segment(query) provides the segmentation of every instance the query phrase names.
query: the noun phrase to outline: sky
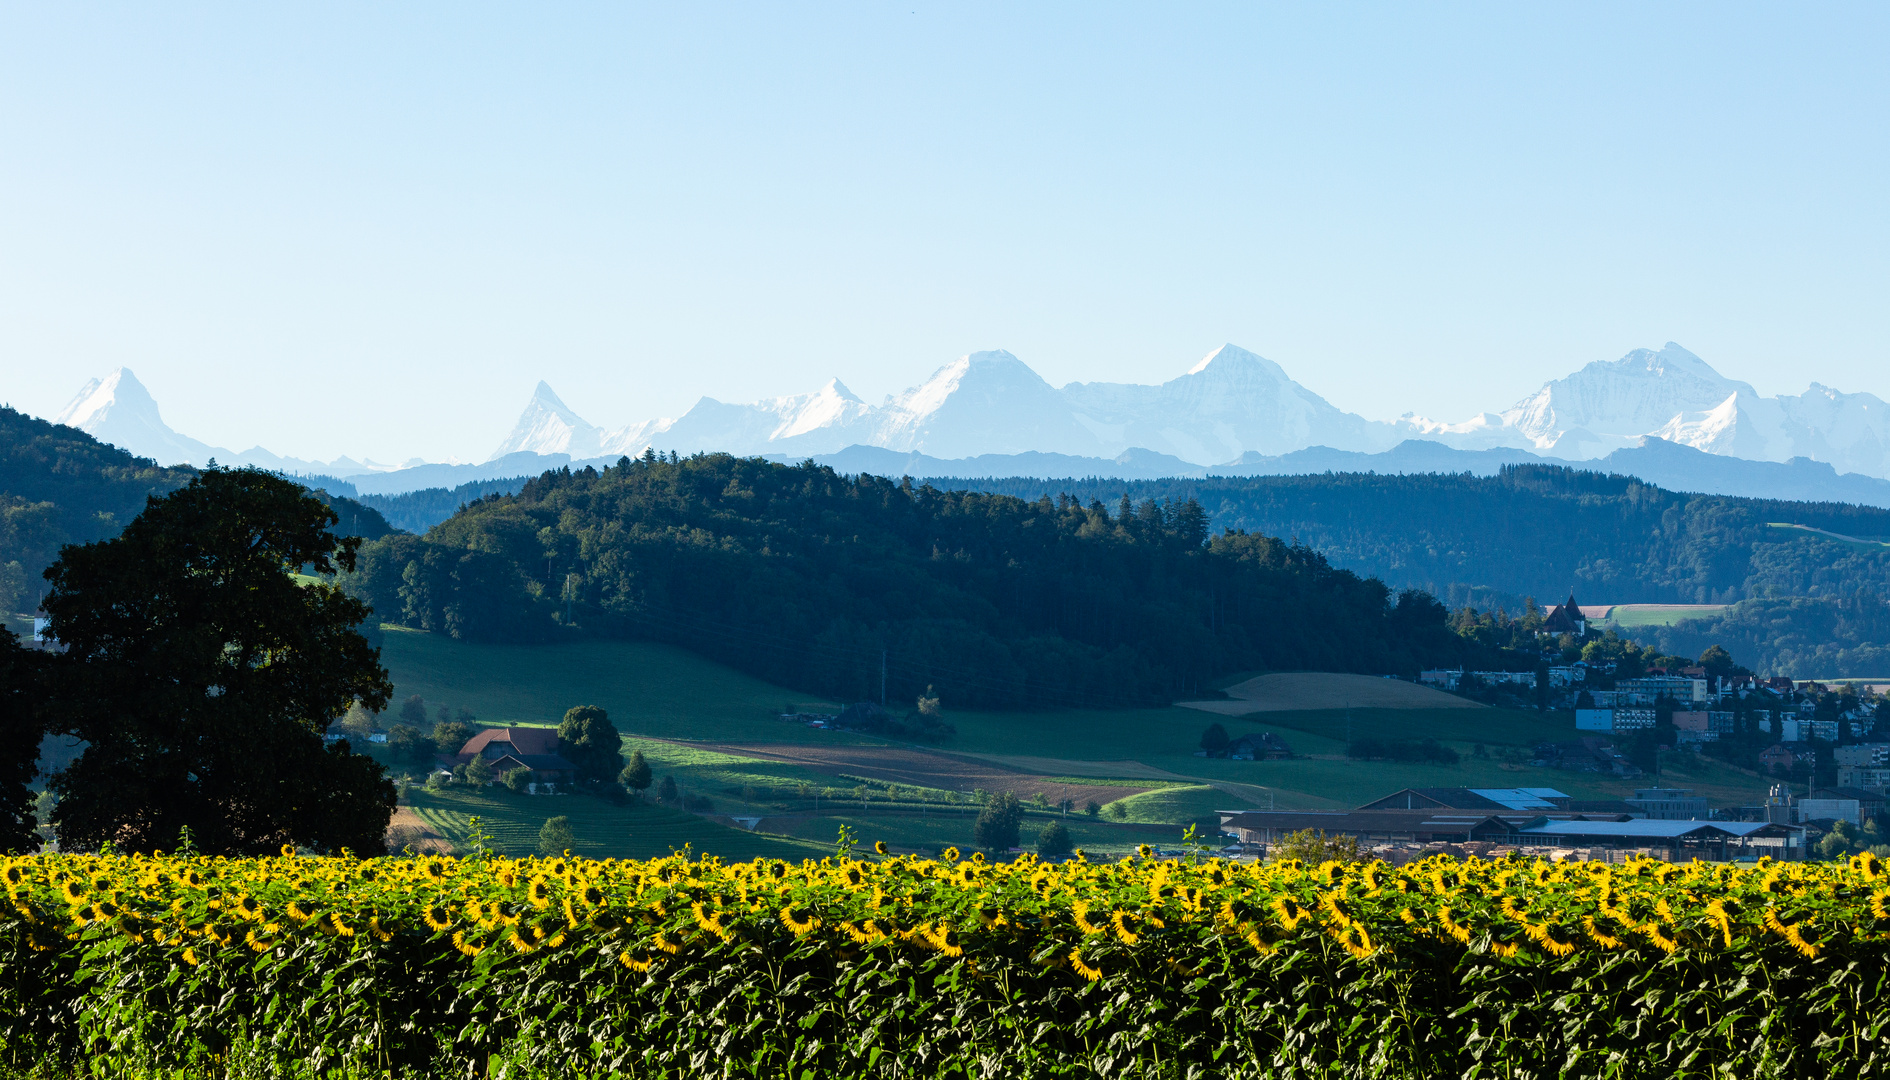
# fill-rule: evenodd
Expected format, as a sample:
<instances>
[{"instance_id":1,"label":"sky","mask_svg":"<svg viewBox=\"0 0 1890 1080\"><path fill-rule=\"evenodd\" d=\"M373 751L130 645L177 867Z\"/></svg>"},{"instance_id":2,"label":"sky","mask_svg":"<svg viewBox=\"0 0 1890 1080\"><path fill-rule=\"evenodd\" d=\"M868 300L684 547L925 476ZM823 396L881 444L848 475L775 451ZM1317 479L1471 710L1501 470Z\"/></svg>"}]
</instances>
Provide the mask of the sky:
<instances>
[{"instance_id":1,"label":"sky","mask_svg":"<svg viewBox=\"0 0 1890 1080\"><path fill-rule=\"evenodd\" d=\"M52 417L87 379L126 365L152 390L170 426L208 443L312 458L485 459L543 378L586 419L609 426L684 412L702 394L733 402L812 390L834 375L872 403L969 351L1008 348L1051 382L1168 380L1226 341L1263 354L1340 408L1383 420L1408 412L1454 420L1505 406L1582 365L1673 340L1764 393L1801 393L1810 381L1890 397L1889 7L1723 4L890 5L34 4L0 1L0 401Z\"/></svg>"}]
</instances>

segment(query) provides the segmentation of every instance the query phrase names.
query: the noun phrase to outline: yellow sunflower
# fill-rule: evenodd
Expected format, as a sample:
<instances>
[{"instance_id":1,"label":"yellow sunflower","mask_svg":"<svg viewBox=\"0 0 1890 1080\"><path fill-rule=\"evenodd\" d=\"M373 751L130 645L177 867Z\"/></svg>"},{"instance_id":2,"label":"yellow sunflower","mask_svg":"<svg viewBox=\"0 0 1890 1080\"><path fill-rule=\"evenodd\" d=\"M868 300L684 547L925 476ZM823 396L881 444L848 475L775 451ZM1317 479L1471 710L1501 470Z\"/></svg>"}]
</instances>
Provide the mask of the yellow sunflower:
<instances>
[{"instance_id":1,"label":"yellow sunflower","mask_svg":"<svg viewBox=\"0 0 1890 1080\"><path fill-rule=\"evenodd\" d=\"M1099 968L1090 966L1083 961L1080 949L1072 949L1068 955L1073 969L1088 982L1096 982L1102 979L1104 972Z\"/></svg>"},{"instance_id":2,"label":"yellow sunflower","mask_svg":"<svg viewBox=\"0 0 1890 1080\"><path fill-rule=\"evenodd\" d=\"M797 907L791 904L781 908L778 914L781 923L798 937L804 936L820 927L821 921L812 909L804 907Z\"/></svg>"}]
</instances>

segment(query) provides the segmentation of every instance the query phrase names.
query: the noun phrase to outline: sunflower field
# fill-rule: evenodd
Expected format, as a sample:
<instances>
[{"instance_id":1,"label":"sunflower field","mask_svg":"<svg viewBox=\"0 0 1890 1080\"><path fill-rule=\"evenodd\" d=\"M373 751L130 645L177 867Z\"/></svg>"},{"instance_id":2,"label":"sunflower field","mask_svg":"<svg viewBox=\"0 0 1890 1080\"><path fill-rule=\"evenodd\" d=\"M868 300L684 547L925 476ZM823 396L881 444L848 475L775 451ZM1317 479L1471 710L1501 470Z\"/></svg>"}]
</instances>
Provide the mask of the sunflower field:
<instances>
[{"instance_id":1,"label":"sunflower field","mask_svg":"<svg viewBox=\"0 0 1890 1080\"><path fill-rule=\"evenodd\" d=\"M1134 857L1111 863L833 857L818 862L465 858L321 859L289 853L266 859L44 854L5 860L6 910L0 929L0 1065L19 1075L963 1077L1488 1077L1881 1076L1890 1057L1890 874L1867 854L1846 863L1693 864L1427 860L1409 865L1180 862Z\"/></svg>"}]
</instances>

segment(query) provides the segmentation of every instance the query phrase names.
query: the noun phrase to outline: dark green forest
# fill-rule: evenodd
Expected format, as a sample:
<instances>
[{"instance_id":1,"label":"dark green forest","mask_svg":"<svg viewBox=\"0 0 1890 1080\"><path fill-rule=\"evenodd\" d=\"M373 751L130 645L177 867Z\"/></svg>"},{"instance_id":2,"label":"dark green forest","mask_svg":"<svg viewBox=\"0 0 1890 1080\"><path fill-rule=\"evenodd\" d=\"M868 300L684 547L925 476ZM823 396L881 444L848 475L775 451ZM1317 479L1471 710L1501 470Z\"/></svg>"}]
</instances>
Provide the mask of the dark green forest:
<instances>
[{"instance_id":1,"label":"dark green forest","mask_svg":"<svg viewBox=\"0 0 1890 1080\"><path fill-rule=\"evenodd\" d=\"M1024 499L835 473L830 468L710 455L682 459L650 456L606 469L546 473L515 494L482 499L422 537L396 535L365 545L348 586L388 619L474 641L538 641L573 632L671 641L770 680L855 700L911 699L929 686L965 706L1116 704L1163 701L1198 692L1216 675L1260 668L1406 673L1441 662L1533 665L1536 659L1502 655L1450 632L1444 607L1424 593L1396 594L1382 582L1335 568L1311 547L1239 530L1210 533L1206 511L1188 499L1080 503L1067 497Z\"/></svg>"},{"instance_id":2,"label":"dark green forest","mask_svg":"<svg viewBox=\"0 0 1890 1080\"><path fill-rule=\"evenodd\" d=\"M1523 596L1562 597L1573 589L1584 603L1726 603L1765 597L1842 597L1864 592L1890 597L1890 548L1849 544L1770 523L1800 524L1854 537L1890 539L1890 510L1844 504L1795 502L1675 493L1626 477L1534 464L1506 466L1497 476L1340 474L1133 481L1008 479L955 482L960 486L1030 498L1063 491L1085 501L1196 499L1214 525L1288 537L1323 553L1333 564L1382 579L1394 588L1423 588L1451 604L1519 608Z\"/></svg>"},{"instance_id":3,"label":"dark green forest","mask_svg":"<svg viewBox=\"0 0 1890 1080\"><path fill-rule=\"evenodd\" d=\"M1866 593L1845 597L1765 599L1741 602L1714 618L1683 621L1673 626L1639 628L1630 635L1667 652L1694 657L1711 644L1721 645L1761 674L1811 678L1866 678L1890 676L1890 606L1878 595Z\"/></svg>"},{"instance_id":4,"label":"dark green forest","mask_svg":"<svg viewBox=\"0 0 1890 1080\"><path fill-rule=\"evenodd\" d=\"M377 511L395 528L418 534L449 518L466 504L493 494L509 494L517 492L529 478L524 476L470 481L452 488L428 488L394 494L360 494L350 482L323 476L299 477L305 485L347 497Z\"/></svg>"},{"instance_id":5,"label":"dark green forest","mask_svg":"<svg viewBox=\"0 0 1890 1080\"><path fill-rule=\"evenodd\" d=\"M61 546L113 538L144 509L148 498L183 488L198 472L190 467L161 467L68 426L55 424L0 406L0 613L31 607L43 585L41 574L57 557ZM377 538L393 530L379 513L354 501L319 492L314 494L339 514L338 534Z\"/></svg>"},{"instance_id":6,"label":"dark green forest","mask_svg":"<svg viewBox=\"0 0 1890 1080\"><path fill-rule=\"evenodd\" d=\"M97 441L76 430L25 415L9 407L0 407L0 608L7 612L31 606L43 585L40 576L64 544L89 542L113 537L143 509L147 497L166 493L186 484L194 473L187 469L164 468Z\"/></svg>"}]
</instances>

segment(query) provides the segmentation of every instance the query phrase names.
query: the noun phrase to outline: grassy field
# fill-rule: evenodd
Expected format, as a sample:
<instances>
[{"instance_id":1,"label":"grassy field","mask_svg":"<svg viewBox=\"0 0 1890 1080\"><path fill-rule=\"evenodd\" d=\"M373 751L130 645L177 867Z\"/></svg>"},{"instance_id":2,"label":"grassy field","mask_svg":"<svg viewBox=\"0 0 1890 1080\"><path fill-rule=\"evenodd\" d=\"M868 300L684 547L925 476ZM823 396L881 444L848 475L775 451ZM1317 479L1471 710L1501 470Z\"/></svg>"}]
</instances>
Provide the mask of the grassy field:
<instances>
[{"instance_id":1,"label":"grassy field","mask_svg":"<svg viewBox=\"0 0 1890 1080\"><path fill-rule=\"evenodd\" d=\"M696 852L710 851L727 859L746 859L761 856L797 859L831 853L813 844L784 837L750 833L704 820L699 816L646 803L617 806L589 796L530 796L490 788L478 793L458 788L436 793L415 788L406 803L435 831L457 842L466 840L470 818L477 816L499 850L513 856L536 853L539 831L547 818L558 815L569 816L576 839L573 854L596 858L656 858L691 844Z\"/></svg>"},{"instance_id":2,"label":"grassy field","mask_svg":"<svg viewBox=\"0 0 1890 1080\"><path fill-rule=\"evenodd\" d=\"M1604 624L1625 628L1652 626L1669 626L1688 619L1699 619L1715 616L1726 610L1727 605L1615 605Z\"/></svg>"},{"instance_id":3,"label":"grassy field","mask_svg":"<svg viewBox=\"0 0 1890 1080\"><path fill-rule=\"evenodd\" d=\"M1531 746L1576 738L1571 717L1491 708L1278 711L1231 719L1177 707L1112 710L962 712L945 704L958 735L938 751L1026 774L1019 797L1041 790L1051 801L1078 789L1103 805L1120 801L1129 823L1070 819L1079 843L1101 848L1113 830L1147 828L1177 840L1182 824L1219 810L1258 806L1285 809L1333 809L1354 806L1405 787L1555 787L1581 798L1620 798L1649 783L1528 767ZM948 787L949 769L933 785L867 776L868 810L861 811L857 792L868 769L821 768L756 756L769 745L883 752L886 742L774 720L786 703L814 703L812 696L760 682L675 648L639 642L594 642L544 647L472 645L389 627L383 655L401 698L418 692L430 704L470 708L483 724L554 724L572 704L600 704L660 777L672 776L685 792L710 798L716 814L767 818L761 828L784 832L778 843L830 842L840 822L850 822L861 837L924 850L969 842L968 794ZM658 854L684 842L731 857L775 841L677 811L615 808L589 799L417 793L414 803L482 799L495 824L504 821L506 845L535 846L537 828L553 811L572 815L580 841L598 852ZM1765 787L1757 776L1678 754L1659 783L1697 789L1717 806L1757 802ZM1301 755L1289 761L1242 762L1193 756L1206 725L1219 721L1232 736L1272 730ZM1457 765L1353 761L1344 756L1348 737L1440 741L1462 755Z\"/></svg>"},{"instance_id":4,"label":"grassy field","mask_svg":"<svg viewBox=\"0 0 1890 1080\"><path fill-rule=\"evenodd\" d=\"M556 724L569 707L590 703L607 709L618 729L661 738L786 741L846 739L842 735L779 722L774 717L789 703L808 709L822 705L815 697L772 686L677 648L646 642L585 642L540 646L477 645L384 623L383 661L394 676L397 701L417 692L430 703L472 708L481 724Z\"/></svg>"}]
</instances>

